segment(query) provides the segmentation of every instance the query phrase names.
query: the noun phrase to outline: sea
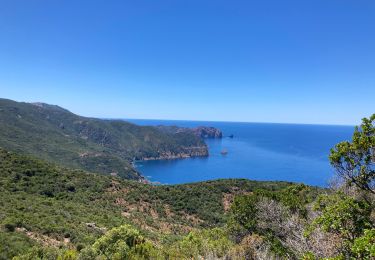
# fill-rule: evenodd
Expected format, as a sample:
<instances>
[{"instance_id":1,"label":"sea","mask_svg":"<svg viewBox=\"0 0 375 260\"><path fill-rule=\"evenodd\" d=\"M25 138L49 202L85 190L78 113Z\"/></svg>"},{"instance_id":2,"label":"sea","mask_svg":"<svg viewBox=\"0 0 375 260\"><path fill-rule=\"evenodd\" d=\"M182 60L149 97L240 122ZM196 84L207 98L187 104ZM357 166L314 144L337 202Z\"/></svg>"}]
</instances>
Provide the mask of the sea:
<instances>
[{"instance_id":1,"label":"sea","mask_svg":"<svg viewBox=\"0 0 375 260\"><path fill-rule=\"evenodd\" d=\"M335 173L329 162L328 156L331 148L339 142L350 140L355 126L295 124L262 123L218 122L159 120L126 119L134 124L151 126L162 125L174 125L182 127L213 126L222 130L224 137L220 139L205 139L209 149L209 157L137 162L136 167L138 171L150 181L163 184L180 184L226 178L243 178L262 181L288 181L323 187L328 186ZM226 155L221 154L223 150L227 151ZM233 138L228 137L233 134Z\"/></svg>"}]
</instances>

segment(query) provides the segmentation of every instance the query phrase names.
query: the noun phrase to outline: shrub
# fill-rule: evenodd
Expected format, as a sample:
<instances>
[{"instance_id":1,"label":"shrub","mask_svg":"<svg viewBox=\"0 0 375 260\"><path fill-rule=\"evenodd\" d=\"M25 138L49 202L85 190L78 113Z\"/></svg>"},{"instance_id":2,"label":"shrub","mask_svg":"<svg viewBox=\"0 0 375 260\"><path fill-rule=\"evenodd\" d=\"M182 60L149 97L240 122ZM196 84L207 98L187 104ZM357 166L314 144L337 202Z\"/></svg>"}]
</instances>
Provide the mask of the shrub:
<instances>
[{"instance_id":1,"label":"shrub","mask_svg":"<svg viewBox=\"0 0 375 260\"><path fill-rule=\"evenodd\" d=\"M375 257L375 229L371 229L369 230L365 230L363 236L360 237L355 240L351 249L354 257L358 259L374 259Z\"/></svg>"},{"instance_id":2,"label":"shrub","mask_svg":"<svg viewBox=\"0 0 375 260\"><path fill-rule=\"evenodd\" d=\"M156 250L151 243L147 241L140 235L139 231L133 228L129 225L124 225L117 228L112 229L99 239L93 244L92 248L98 256L102 255L109 259L131 259L139 257L144 258L149 258L158 254Z\"/></svg>"}]
</instances>

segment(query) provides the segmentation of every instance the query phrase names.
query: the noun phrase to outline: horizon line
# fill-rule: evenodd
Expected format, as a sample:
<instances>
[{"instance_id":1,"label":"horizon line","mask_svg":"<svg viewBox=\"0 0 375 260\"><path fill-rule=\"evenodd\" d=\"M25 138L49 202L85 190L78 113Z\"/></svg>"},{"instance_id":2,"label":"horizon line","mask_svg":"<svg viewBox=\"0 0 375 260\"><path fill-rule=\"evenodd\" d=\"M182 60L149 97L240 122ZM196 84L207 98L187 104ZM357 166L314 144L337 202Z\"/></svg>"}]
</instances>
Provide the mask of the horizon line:
<instances>
[{"instance_id":1,"label":"horizon line","mask_svg":"<svg viewBox=\"0 0 375 260\"><path fill-rule=\"evenodd\" d=\"M127 120L146 120L152 121L150 120L157 121L175 121L200 122L204 122L211 123L209 122L216 123L238 123L259 124L278 124L299 125L310 125L331 126L341 126L354 127L358 125L352 124L354 125L344 124L339 124L319 123L303 123L283 122L269 122L249 121L237 121L217 120L203 120L183 119L166 119L154 118L156 119L148 118L127 118L107 117L100 117L100 119L111 120L122 120L126 121Z\"/></svg>"},{"instance_id":2,"label":"horizon line","mask_svg":"<svg viewBox=\"0 0 375 260\"><path fill-rule=\"evenodd\" d=\"M353 127L358 126L355 124L348 124L326 123L307 123L285 122L278 122L246 121L241 121L219 120L206 120L184 119L171 119L149 118L137 118L115 117L105 117L99 116L83 115L76 112L72 112L71 108L63 107L59 104L55 104L43 101L28 101L22 100L24 101L4 97L0 97L2 99L11 101L16 102L33 104L34 103L43 103L49 105L59 106L59 107L67 110L76 115L91 118L103 119L112 120L146 120L169 121L177 121L200 122L206 122L229 123L242 123L265 124L277 124L300 125L309 125L332 126L342 126Z\"/></svg>"}]
</instances>

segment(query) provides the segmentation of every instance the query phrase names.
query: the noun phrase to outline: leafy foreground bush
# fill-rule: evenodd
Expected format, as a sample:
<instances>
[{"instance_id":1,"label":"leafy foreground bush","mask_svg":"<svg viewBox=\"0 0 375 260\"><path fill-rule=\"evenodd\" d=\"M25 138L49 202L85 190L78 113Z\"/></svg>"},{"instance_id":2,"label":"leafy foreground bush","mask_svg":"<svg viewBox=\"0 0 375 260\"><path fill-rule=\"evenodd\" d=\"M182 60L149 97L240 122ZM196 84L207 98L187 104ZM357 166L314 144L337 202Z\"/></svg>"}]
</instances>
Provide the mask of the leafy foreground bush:
<instances>
[{"instance_id":1,"label":"leafy foreground bush","mask_svg":"<svg viewBox=\"0 0 375 260\"><path fill-rule=\"evenodd\" d=\"M151 242L147 241L137 230L128 225L124 225L113 229L106 234L100 238L94 243L92 247L89 247L83 250L80 255L80 259L87 259L87 260L96 258L113 259L115 260L120 259L137 259L144 258L149 259L158 257L158 252Z\"/></svg>"}]
</instances>

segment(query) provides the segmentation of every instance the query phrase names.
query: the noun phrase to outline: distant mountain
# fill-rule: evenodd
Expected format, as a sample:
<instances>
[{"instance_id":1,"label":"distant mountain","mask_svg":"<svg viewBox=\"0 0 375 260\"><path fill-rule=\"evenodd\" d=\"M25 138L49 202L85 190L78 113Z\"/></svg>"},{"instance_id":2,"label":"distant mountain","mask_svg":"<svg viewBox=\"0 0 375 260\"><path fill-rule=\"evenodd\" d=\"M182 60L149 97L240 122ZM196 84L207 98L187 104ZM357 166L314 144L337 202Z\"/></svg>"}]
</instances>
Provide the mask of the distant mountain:
<instances>
[{"instance_id":1,"label":"distant mountain","mask_svg":"<svg viewBox=\"0 0 375 260\"><path fill-rule=\"evenodd\" d=\"M0 98L0 146L9 150L33 155L42 159L65 166L82 169L98 173L114 175L130 179L141 179L141 177L132 166L132 160L155 159L168 159L201 156L208 156L208 151L206 144L192 132L183 132L169 133L150 126L141 126L118 120L107 120L83 117L76 115L65 109L58 106L41 103L24 103Z\"/></svg>"}]
</instances>

